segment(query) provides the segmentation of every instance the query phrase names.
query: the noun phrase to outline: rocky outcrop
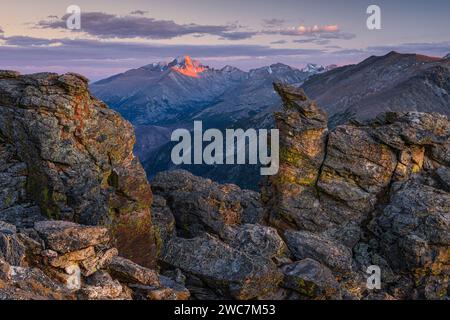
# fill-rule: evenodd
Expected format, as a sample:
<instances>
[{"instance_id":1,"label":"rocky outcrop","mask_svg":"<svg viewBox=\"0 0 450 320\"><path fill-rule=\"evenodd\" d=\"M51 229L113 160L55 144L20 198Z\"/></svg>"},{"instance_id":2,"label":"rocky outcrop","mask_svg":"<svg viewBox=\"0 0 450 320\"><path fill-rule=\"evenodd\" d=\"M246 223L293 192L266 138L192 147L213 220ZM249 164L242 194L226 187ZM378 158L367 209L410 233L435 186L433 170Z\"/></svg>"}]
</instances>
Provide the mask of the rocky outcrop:
<instances>
[{"instance_id":1,"label":"rocky outcrop","mask_svg":"<svg viewBox=\"0 0 450 320\"><path fill-rule=\"evenodd\" d=\"M160 173L152 180L152 189L155 194L155 202L153 206L153 219L156 227L164 240L161 244L159 259L164 270L180 269L187 278L185 283L195 298L228 298L243 299L262 298L279 290L279 285L282 279L282 272L276 267L281 263L289 261L289 250L275 229L254 222L263 222L263 212L257 192L242 190L234 185L220 185L210 180L194 176L187 171L178 170Z\"/></svg>"},{"instance_id":2,"label":"rocky outcrop","mask_svg":"<svg viewBox=\"0 0 450 320\"><path fill-rule=\"evenodd\" d=\"M188 172L183 170L177 170L173 171L159 173L152 181L152 189L155 194L159 195L165 199L175 218L179 235L187 237L193 237L208 232L220 234L229 226L238 225L242 223L255 223L263 220L263 211L260 202L258 193L248 190L241 190L238 186L230 184L221 185L208 179L195 176Z\"/></svg>"},{"instance_id":3,"label":"rocky outcrop","mask_svg":"<svg viewBox=\"0 0 450 320\"><path fill-rule=\"evenodd\" d=\"M118 250L110 245L110 239L108 235L108 229L101 227L79 225L74 223L62 221L45 221L37 222L33 228L18 230L13 225L0 221L0 299L70 299L106 300L141 299L185 299L189 298L189 293L182 285L174 283L170 278L160 276L157 271L140 266L125 258L118 256Z\"/></svg>"},{"instance_id":4,"label":"rocky outcrop","mask_svg":"<svg viewBox=\"0 0 450 320\"><path fill-rule=\"evenodd\" d=\"M328 130L327 115L299 89L276 84L275 89L283 100L283 110L274 116L280 133L280 171L262 182L261 194L229 184L222 185L181 170L159 173L152 181L153 196L142 168L132 152L134 139L130 125L88 93L85 79L77 75L40 74L21 76L14 72L0 71L0 299L378 299L449 299L450 268L450 121L443 115L412 112L388 113L366 122L353 122ZM381 269L381 289L373 290L367 287L367 267L376 265Z\"/></svg>"},{"instance_id":5,"label":"rocky outcrop","mask_svg":"<svg viewBox=\"0 0 450 320\"><path fill-rule=\"evenodd\" d=\"M132 152L135 139L131 124L124 120L115 112L107 108L105 104L91 96L87 88L87 80L79 75L69 73L62 75L47 73L22 76L13 71L0 71L0 219L22 227L32 227L33 223L46 217L71 221L84 224L107 226L118 249L121 254L141 264L152 266L155 260L155 239L152 229L150 209L152 194L144 172L139 162Z\"/></svg>"},{"instance_id":6,"label":"rocky outcrop","mask_svg":"<svg viewBox=\"0 0 450 320\"><path fill-rule=\"evenodd\" d=\"M280 133L280 168L278 174L263 181L261 197L263 208L258 205L257 194L241 190L237 186L217 184L207 179L196 177L185 171L160 172L153 180L153 189L157 199L154 212L154 220L165 240L161 246L160 264L166 270L181 270L186 277L186 284L194 298L285 299L445 299L448 295L450 231L449 156L450 123L444 115L419 113L388 113L368 122L354 122L329 130L325 113L298 88L274 84L283 101L283 110L274 116ZM367 267L377 265L382 271L382 289L373 291L367 285Z\"/></svg>"},{"instance_id":7,"label":"rocky outcrop","mask_svg":"<svg viewBox=\"0 0 450 320\"><path fill-rule=\"evenodd\" d=\"M278 174L268 179L262 188L262 196L269 222L278 228L295 258L299 260L311 258L329 268L339 278L344 298L377 298L365 288L366 268L371 265L379 265L383 275L382 293L392 298L403 299L419 298L442 299L449 295L448 286L450 263L450 197L448 183L450 136L450 123L444 115L413 112L386 113L373 120L362 122L353 122L328 131L324 113L299 89L275 84L275 88L282 98L284 110L276 115L277 126L280 131L280 169Z\"/></svg>"},{"instance_id":8,"label":"rocky outcrop","mask_svg":"<svg viewBox=\"0 0 450 320\"><path fill-rule=\"evenodd\" d=\"M325 213L318 210L318 205L315 186L319 176L319 172L325 156L325 149L327 133L327 115L296 89L292 87L284 87L275 84L275 89L281 96L285 107L284 112L275 113L276 126L280 131L280 159L279 172L270 182L270 186L264 189L262 195L269 213L271 224L284 228L290 226L296 226L314 230L321 227L320 223L327 218Z\"/></svg>"}]
</instances>

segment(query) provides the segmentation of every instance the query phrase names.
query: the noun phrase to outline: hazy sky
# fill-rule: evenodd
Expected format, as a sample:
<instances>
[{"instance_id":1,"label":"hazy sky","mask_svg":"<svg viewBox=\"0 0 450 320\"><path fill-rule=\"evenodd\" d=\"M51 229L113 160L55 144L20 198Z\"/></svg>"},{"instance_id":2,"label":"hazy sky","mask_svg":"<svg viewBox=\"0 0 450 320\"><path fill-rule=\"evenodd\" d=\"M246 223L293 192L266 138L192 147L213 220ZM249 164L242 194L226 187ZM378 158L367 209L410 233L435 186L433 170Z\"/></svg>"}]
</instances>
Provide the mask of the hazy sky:
<instances>
[{"instance_id":1,"label":"hazy sky","mask_svg":"<svg viewBox=\"0 0 450 320\"><path fill-rule=\"evenodd\" d=\"M308 62L339 65L359 62L371 55L382 55L392 50L442 56L450 52L450 0L384 0L380 1L350 0L329 1L315 0L140 0L117 1L113 0L46 0L30 1L22 0L10 1L0 0L0 68L18 70L25 73L44 71L66 72L72 71L84 74L94 80L153 62L188 54L208 65L218 67L230 64L246 70L277 62L282 62L297 67L303 67ZM366 10L370 4L377 4L381 9L382 30L369 30L366 25L367 15ZM81 30L67 30L66 25L66 10L69 5L78 5L81 9Z\"/></svg>"}]
</instances>

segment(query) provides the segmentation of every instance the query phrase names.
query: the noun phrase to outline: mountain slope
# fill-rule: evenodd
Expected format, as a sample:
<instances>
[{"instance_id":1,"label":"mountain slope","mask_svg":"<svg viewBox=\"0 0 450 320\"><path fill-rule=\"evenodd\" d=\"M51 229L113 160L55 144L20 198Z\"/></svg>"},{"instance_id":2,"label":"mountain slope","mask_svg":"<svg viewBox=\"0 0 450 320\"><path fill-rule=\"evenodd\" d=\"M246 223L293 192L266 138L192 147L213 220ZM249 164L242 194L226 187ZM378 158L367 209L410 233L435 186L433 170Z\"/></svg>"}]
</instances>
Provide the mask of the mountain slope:
<instances>
[{"instance_id":1,"label":"mountain slope","mask_svg":"<svg viewBox=\"0 0 450 320\"><path fill-rule=\"evenodd\" d=\"M351 118L362 120L372 118L382 112L391 111L410 111L433 112L450 115L450 61L442 59L412 54L401 54L392 52L384 56L378 57L373 56L358 64L338 68L326 73L314 76L307 80L303 85L304 89L308 96L317 101L332 117L334 123L341 123Z\"/></svg>"},{"instance_id":2,"label":"mountain slope","mask_svg":"<svg viewBox=\"0 0 450 320\"><path fill-rule=\"evenodd\" d=\"M236 126L245 127L245 123L259 113L265 110L278 106L280 102L279 96L273 91L272 86L273 82L280 82L290 84L299 85L310 76L310 73L305 72L280 63L264 67L250 70L245 78L237 87L227 91L219 97L219 101L200 112L192 119L197 120L203 120L208 126L221 128L225 125L232 127Z\"/></svg>"},{"instance_id":3,"label":"mountain slope","mask_svg":"<svg viewBox=\"0 0 450 320\"><path fill-rule=\"evenodd\" d=\"M114 109L120 112L124 117L135 125L155 125L168 124L181 121L214 102L222 94L228 89L235 87L245 77L245 73L239 70L234 70L230 72L222 72L203 65L187 56L182 58L178 58L167 64L163 63L155 63L125 72L97 82L91 85L92 92Z\"/></svg>"}]
</instances>

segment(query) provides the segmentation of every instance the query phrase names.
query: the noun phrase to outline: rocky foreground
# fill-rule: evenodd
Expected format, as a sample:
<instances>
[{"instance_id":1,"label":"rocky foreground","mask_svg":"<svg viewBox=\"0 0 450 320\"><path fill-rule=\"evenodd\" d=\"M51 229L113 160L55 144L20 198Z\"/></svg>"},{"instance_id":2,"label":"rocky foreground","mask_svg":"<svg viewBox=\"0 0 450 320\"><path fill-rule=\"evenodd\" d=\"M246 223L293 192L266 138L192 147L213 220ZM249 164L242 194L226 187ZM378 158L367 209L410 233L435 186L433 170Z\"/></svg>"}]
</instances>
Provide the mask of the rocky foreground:
<instances>
[{"instance_id":1,"label":"rocky foreground","mask_svg":"<svg viewBox=\"0 0 450 320\"><path fill-rule=\"evenodd\" d=\"M76 74L39 74L23 76L11 71L0 71L0 299L373 299L448 299L450 270L450 124L444 115L423 113L387 113L374 120L362 123L356 122L328 130L326 114L296 88L275 85L283 101L283 110L275 115L280 134L280 172L262 183L261 194L197 177L185 171L162 172L155 177L150 188L139 161L133 155L134 136L131 125L88 93L87 80ZM382 269L382 286L380 290L368 290L366 268L377 264Z\"/></svg>"}]
</instances>

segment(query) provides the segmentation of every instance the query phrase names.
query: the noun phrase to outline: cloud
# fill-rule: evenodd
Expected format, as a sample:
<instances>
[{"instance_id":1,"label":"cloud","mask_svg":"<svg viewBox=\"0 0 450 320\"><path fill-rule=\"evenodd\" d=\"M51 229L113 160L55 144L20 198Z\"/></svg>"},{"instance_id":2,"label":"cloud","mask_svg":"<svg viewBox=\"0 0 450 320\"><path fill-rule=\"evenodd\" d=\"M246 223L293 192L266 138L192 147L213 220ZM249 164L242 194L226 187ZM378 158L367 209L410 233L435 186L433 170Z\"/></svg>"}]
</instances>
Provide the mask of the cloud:
<instances>
[{"instance_id":1,"label":"cloud","mask_svg":"<svg viewBox=\"0 0 450 320\"><path fill-rule=\"evenodd\" d=\"M236 25L201 25L193 23L187 24L179 24L171 20L159 20L147 17L131 15L121 16L99 12L84 12L81 18L81 31L103 39L112 38L128 39L129 38L164 39L171 39L177 37L188 35L213 35L224 39L233 40L240 40L250 38L257 33L253 32L240 31ZM66 20L70 15L66 15L58 20L42 20L36 25L41 28L58 29L66 29Z\"/></svg>"},{"instance_id":2,"label":"cloud","mask_svg":"<svg viewBox=\"0 0 450 320\"><path fill-rule=\"evenodd\" d=\"M293 42L304 43L329 43L321 40L326 39L335 39L348 40L352 39L356 37L353 33L343 32L340 30L338 25L332 25L318 26L320 25L308 26L301 25L297 27L285 28L281 28L274 30L266 30L262 32L265 34L274 35L274 34L286 36L310 37L303 42L299 40Z\"/></svg>"},{"instance_id":3,"label":"cloud","mask_svg":"<svg viewBox=\"0 0 450 320\"><path fill-rule=\"evenodd\" d=\"M250 38L258 34L258 32L248 31L238 31L234 32L231 32L223 33L220 39L225 40L242 40Z\"/></svg>"},{"instance_id":4,"label":"cloud","mask_svg":"<svg viewBox=\"0 0 450 320\"><path fill-rule=\"evenodd\" d=\"M50 39L37 38L26 36L12 36L10 37L1 37L6 45L11 45L24 47L29 46L49 46L52 44L54 44L58 42Z\"/></svg>"},{"instance_id":5,"label":"cloud","mask_svg":"<svg viewBox=\"0 0 450 320\"><path fill-rule=\"evenodd\" d=\"M269 44L285 44L288 42L285 40L277 40L279 41L274 41Z\"/></svg>"},{"instance_id":6,"label":"cloud","mask_svg":"<svg viewBox=\"0 0 450 320\"><path fill-rule=\"evenodd\" d=\"M330 43L331 41L327 39L315 38L309 38L305 39L300 39L292 40L293 43L307 44L310 43L318 45L326 45Z\"/></svg>"},{"instance_id":7,"label":"cloud","mask_svg":"<svg viewBox=\"0 0 450 320\"><path fill-rule=\"evenodd\" d=\"M317 35L322 39L333 39L350 40L355 38L357 36L353 34L346 32L324 32Z\"/></svg>"},{"instance_id":8,"label":"cloud","mask_svg":"<svg viewBox=\"0 0 450 320\"><path fill-rule=\"evenodd\" d=\"M340 31L338 26L337 25L333 25L317 26L319 25L309 26L301 25L297 27L281 28L277 30L271 30L266 32L268 33L272 33L290 36L312 35L324 33L337 33Z\"/></svg>"},{"instance_id":9,"label":"cloud","mask_svg":"<svg viewBox=\"0 0 450 320\"><path fill-rule=\"evenodd\" d=\"M18 57L13 55L7 57L4 53L8 51L18 53L22 57L35 57L42 53L44 54L41 61L48 57L65 60L84 59L95 59L140 58L144 58L148 56L165 56L172 57L185 54L190 54L194 56L213 57L242 56L266 56L289 55L316 54L322 51L319 49L291 49L273 48L263 45L240 45L234 44L212 45L193 45L185 44L169 45L129 42L117 42L98 40L77 39L75 40L66 38L56 39L48 39L20 36L15 36L11 37L2 37L7 45L15 45L11 47L0 46L1 59L13 60ZM45 48L33 48L44 45L51 46L51 49L44 52ZM60 46L55 47L56 43Z\"/></svg>"},{"instance_id":10,"label":"cloud","mask_svg":"<svg viewBox=\"0 0 450 320\"><path fill-rule=\"evenodd\" d=\"M326 46L325 47L325 48L332 49L342 49L342 47L337 45L328 45Z\"/></svg>"},{"instance_id":11,"label":"cloud","mask_svg":"<svg viewBox=\"0 0 450 320\"><path fill-rule=\"evenodd\" d=\"M132 15L144 15L148 13L148 11L140 10L135 10L129 13Z\"/></svg>"},{"instance_id":12,"label":"cloud","mask_svg":"<svg viewBox=\"0 0 450 320\"><path fill-rule=\"evenodd\" d=\"M90 40L84 39L73 40L65 38L53 39L46 39L18 36L3 38L5 45L0 45L0 69L12 69L27 73L49 71L61 73L70 71L84 74L90 78L96 80L130 69L139 67L156 61L169 60L174 57L188 54L200 59L204 59L223 67L223 63L217 61L239 61L238 67L244 68L248 66L255 67L280 61L292 57L292 62L303 57L306 61L323 53L321 49L308 49L274 48L264 45L227 44L215 45L192 45L186 44L168 45L123 41Z\"/></svg>"},{"instance_id":13,"label":"cloud","mask_svg":"<svg viewBox=\"0 0 450 320\"><path fill-rule=\"evenodd\" d=\"M280 26L284 25L285 21L284 19L280 19L275 18L271 19L263 19L263 25L266 27L272 28L275 27L282 27Z\"/></svg>"}]
</instances>

